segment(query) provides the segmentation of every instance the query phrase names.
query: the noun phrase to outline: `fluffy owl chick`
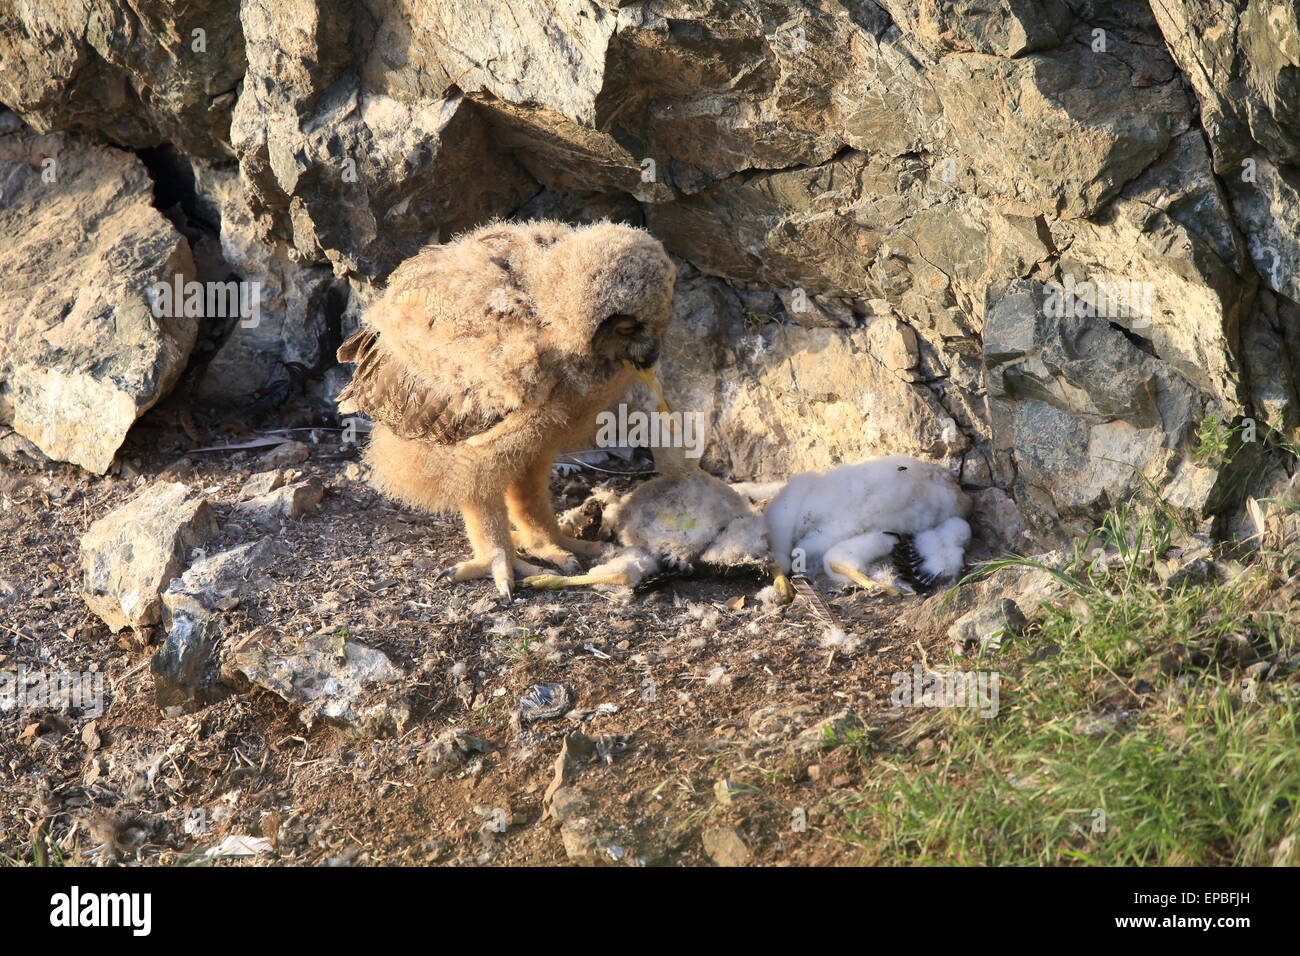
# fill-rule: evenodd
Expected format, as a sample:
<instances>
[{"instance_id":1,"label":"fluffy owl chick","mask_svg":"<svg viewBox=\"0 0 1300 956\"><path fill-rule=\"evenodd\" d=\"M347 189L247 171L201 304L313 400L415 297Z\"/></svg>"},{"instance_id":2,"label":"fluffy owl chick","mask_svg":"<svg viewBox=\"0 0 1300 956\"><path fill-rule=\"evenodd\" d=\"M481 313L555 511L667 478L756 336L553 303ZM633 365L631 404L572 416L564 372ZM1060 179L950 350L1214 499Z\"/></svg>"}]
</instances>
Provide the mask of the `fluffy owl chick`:
<instances>
[{"instance_id":1,"label":"fluffy owl chick","mask_svg":"<svg viewBox=\"0 0 1300 956\"><path fill-rule=\"evenodd\" d=\"M789 574L798 556L806 570L820 568L833 580L842 584L852 581L865 587L876 585L865 575L867 566L889 555L898 544L915 550L914 575L924 583L960 573L971 531L965 519L971 503L948 469L901 454L839 467L824 473L810 472L794 476L768 506L765 512L774 558L783 571Z\"/></svg>"},{"instance_id":2,"label":"fluffy owl chick","mask_svg":"<svg viewBox=\"0 0 1300 956\"><path fill-rule=\"evenodd\" d=\"M390 497L425 511L461 511L473 555L445 571L456 582L490 576L507 599L516 574L538 574L544 570L517 557L516 548L570 571L579 569L573 553L597 554L600 547L563 536L549 502L549 472L557 452L588 446L597 414L629 388L638 369L653 367L670 316L675 270L660 243L643 230L606 222L578 228L554 222L487 225L448 244L430 246L394 270L384 294L366 313L362 329L339 349L338 360L357 364L353 380L339 397L340 412L360 410L376 420L367 454L375 485Z\"/></svg>"}]
</instances>

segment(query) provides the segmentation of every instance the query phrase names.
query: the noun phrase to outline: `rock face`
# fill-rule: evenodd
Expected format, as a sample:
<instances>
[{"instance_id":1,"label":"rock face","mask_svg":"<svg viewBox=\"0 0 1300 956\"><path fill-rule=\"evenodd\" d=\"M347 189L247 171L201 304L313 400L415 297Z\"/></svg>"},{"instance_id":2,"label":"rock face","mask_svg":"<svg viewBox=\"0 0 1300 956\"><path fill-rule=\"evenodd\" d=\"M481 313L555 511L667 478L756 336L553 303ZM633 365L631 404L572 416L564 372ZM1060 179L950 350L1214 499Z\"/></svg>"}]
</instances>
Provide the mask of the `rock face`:
<instances>
[{"instance_id":1,"label":"rock face","mask_svg":"<svg viewBox=\"0 0 1300 956\"><path fill-rule=\"evenodd\" d=\"M1034 280L1019 280L1003 288L991 284L984 328L984 355L988 376L990 422L998 472L1042 530L1083 522L1137 490L1145 480L1162 487L1170 485L1181 462L1177 454L1200 410L1201 399L1191 384L1166 364L1135 345L1118 327L1080 307L1059 315L1052 290ZM1215 476L1211 473L1198 501L1188 502L1196 511L1206 506Z\"/></svg>"},{"instance_id":2,"label":"rock face","mask_svg":"<svg viewBox=\"0 0 1300 956\"><path fill-rule=\"evenodd\" d=\"M1121 493L1148 482L1191 515L1229 508L1236 476L1194 454L1205 420L1244 422L1300 439L1295 367L1300 353L1300 14L1280 0L1001 0L818 0L488 0L468 6L443 0L259 0L186 6L141 0L124 12L102 3L27 5L0 30L0 99L33 127L131 147L168 147L188 170L182 198L233 276L261 285L262 321L221 335L198 387L203 400L255 406L291 364L325 373L327 393L340 384L324 366L334 343L396 263L423 245L495 217L615 218L649 226L678 258L682 280L664 374L677 409L700 414L709 428L706 463L737 478L765 479L875 454L905 452L943 461L997 513L975 516L1008 541L1050 543L1088 524ZM74 454L16 428L54 458ZM218 56L194 50L196 28ZM41 308L48 326L65 321L59 310Z\"/></svg>"},{"instance_id":3,"label":"rock face","mask_svg":"<svg viewBox=\"0 0 1300 956\"><path fill-rule=\"evenodd\" d=\"M83 596L91 610L113 630L160 623L162 608L162 592L187 564L190 550L200 546L217 532L217 521L205 499L192 496L189 488L181 483L162 482L149 487L134 499L93 523L82 540Z\"/></svg>"},{"instance_id":4,"label":"rock face","mask_svg":"<svg viewBox=\"0 0 1300 956\"><path fill-rule=\"evenodd\" d=\"M72 3L17 4L8 8L0 36L0 100L40 132L63 131L92 134L119 145L149 148L170 142L198 155L229 155L229 124L239 82L244 73L243 34L239 20L239 5L228 0L206 0L178 5L167 2L126 4L106 0Z\"/></svg>"},{"instance_id":5,"label":"rock face","mask_svg":"<svg viewBox=\"0 0 1300 956\"><path fill-rule=\"evenodd\" d=\"M11 114L7 132L0 132L0 234L6 237L0 248L0 418L51 458L73 462L95 473L106 471L132 423L170 388L183 369L197 335L197 318L157 316L148 292L156 282L171 283L176 274L193 276L194 266L187 240L151 205L153 185L142 163L129 153L70 135L38 135L14 125Z\"/></svg>"}]
</instances>

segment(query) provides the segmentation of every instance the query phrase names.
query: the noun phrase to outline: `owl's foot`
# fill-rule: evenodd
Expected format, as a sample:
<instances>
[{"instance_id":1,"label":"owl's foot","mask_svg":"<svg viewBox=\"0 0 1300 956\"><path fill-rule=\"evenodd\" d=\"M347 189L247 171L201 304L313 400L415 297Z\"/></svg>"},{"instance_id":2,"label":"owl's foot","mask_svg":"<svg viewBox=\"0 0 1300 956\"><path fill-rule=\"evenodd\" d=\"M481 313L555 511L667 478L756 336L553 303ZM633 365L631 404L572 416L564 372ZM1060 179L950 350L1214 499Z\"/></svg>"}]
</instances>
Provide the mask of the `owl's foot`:
<instances>
[{"instance_id":1,"label":"owl's foot","mask_svg":"<svg viewBox=\"0 0 1300 956\"><path fill-rule=\"evenodd\" d=\"M581 573L582 567L576 557L596 558L603 553L605 546L603 542L587 541L562 534L551 534L535 531L531 534L514 531L512 537L515 547L531 556L560 568L563 573L570 575Z\"/></svg>"},{"instance_id":2,"label":"owl's foot","mask_svg":"<svg viewBox=\"0 0 1300 956\"><path fill-rule=\"evenodd\" d=\"M599 557L603 552L606 546L606 542L589 541L566 535L561 535L558 544L560 548L577 555L590 558Z\"/></svg>"},{"instance_id":3,"label":"owl's foot","mask_svg":"<svg viewBox=\"0 0 1300 956\"><path fill-rule=\"evenodd\" d=\"M504 601L512 601L515 576L527 578L556 576L553 572L516 557L507 558L504 551L499 551L490 558L466 560L443 569L435 576L435 580L450 580L454 582L461 582L491 577Z\"/></svg>"},{"instance_id":4,"label":"owl's foot","mask_svg":"<svg viewBox=\"0 0 1300 956\"><path fill-rule=\"evenodd\" d=\"M582 567L575 555L561 546L548 544L523 548L531 556L557 566L564 574L571 575L581 573ZM536 573L543 573L542 569L537 569Z\"/></svg>"}]
</instances>

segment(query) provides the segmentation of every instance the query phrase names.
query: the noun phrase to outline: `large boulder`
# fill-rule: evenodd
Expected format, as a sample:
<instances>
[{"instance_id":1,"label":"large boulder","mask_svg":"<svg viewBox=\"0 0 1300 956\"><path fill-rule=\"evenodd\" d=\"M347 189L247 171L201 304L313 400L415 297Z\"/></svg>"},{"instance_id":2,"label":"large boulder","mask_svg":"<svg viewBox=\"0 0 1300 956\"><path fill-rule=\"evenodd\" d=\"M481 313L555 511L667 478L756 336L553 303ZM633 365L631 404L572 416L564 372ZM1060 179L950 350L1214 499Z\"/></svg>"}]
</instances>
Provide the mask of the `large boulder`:
<instances>
[{"instance_id":1,"label":"large boulder","mask_svg":"<svg viewBox=\"0 0 1300 956\"><path fill-rule=\"evenodd\" d=\"M198 207L207 221L216 225L221 256L234 275L255 291L256 307L252 315L232 321L215 354L206 362L194 396L205 405L245 408L262 400L276 376L293 363L311 370L330 364L339 334L337 326L347 293L330 268L301 259L288 241L273 233L268 222L257 216L237 166L198 160L192 166Z\"/></svg>"},{"instance_id":2,"label":"large boulder","mask_svg":"<svg viewBox=\"0 0 1300 956\"><path fill-rule=\"evenodd\" d=\"M35 134L10 119L0 122L0 232L7 240L0 248L0 422L8 423L50 458L72 462L98 474L107 470L133 422L169 390L183 369L197 336L198 318L156 313L150 287L195 274L188 242L152 205L153 185L142 163L132 153L99 145L78 136Z\"/></svg>"},{"instance_id":3,"label":"large boulder","mask_svg":"<svg viewBox=\"0 0 1300 956\"><path fill-rule=\"evenodd\" d=\"M1217 167L1224 171L1235 168L1259 148L1287 165L1300 165L1300 12L1294 4L1272 0L1237 0L1229 4L1216 0L1162 0L1149 6L1171 53L1200 98L1204 128L1215 150Z\"/></svg>"},{"instance_id":4,"label":"large boulder","mask_svg":"<svg viewBox=\"0 0 1300 956\"><path fill-rule=\"evenodd\" d=\"M237 606L243 598L271 585L271 581L260 572L274 560L275 548L270 538L264 538L212 555L205 555L194 562L180 577L173 579L161 598L163 605L163 623L168 630L151 660L156 704L169 716L191 712L228 695L234 691L221 679L219 652L223 635L220 620L221 612Z\"/></svg>"},{"instance_id":5,"label":"large boulder","mask_svg":"<svg viewBox=\"0 0 1300 956\"><path fill-rule=\"evenodd\" d=\"M915 331L890 316L873 317L861 328L809 327L756 312L722 282L696 274L679 280L675 322L666 339L662 378L675 410L697 416L706 439L704 463L714 470L753 480L775 480L801 470L822 469L872 456L901 452L948 460L957 469L971 443L941 403L942 394L922 380Z\"/></svg>"},{"instance_id":6,"label":"large boulder","mask_svg":"<svg viewBox=\"0 0 1300 956\"><path fill-rule=\"evenodd\" d=\"M1059 291L1032 279L990 286L984 332L991 430L999 483L1011 487L1043 541L1059 540L1060 533L1086 532L1099 514L1131 494L1150 487L1193 516L1201 517L1215 505L1221 477L1216 466L1196 462L1191 454L1195 427L1204 413L1205 398L1173 365L1152 355L1088 302L1077 300L1073 309Z\"/></svg>"}]
</instances>

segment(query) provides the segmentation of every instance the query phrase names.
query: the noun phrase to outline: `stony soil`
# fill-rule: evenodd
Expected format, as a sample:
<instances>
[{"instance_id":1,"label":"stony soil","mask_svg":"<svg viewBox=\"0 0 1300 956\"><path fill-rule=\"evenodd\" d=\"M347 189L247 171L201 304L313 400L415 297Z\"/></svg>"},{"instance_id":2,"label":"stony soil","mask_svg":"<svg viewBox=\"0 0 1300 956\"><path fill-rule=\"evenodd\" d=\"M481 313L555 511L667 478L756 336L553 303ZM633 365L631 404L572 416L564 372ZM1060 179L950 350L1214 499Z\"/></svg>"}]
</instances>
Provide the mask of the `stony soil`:
<instances>
[{"instance_id":1,"label":"stony soil","mask_svg":"<svg viewBox=\"0 0 1300 956\"><path fill-rule=\"evenodd\" d=\"M268 571L274 583L222 615L225 648L339 632L383 650L405 673L412 718L398 736L363 740L319 721L308 730L292 704L256 687L189 715L165 719L154 703L149 661L159 633L112 633L89 612L79 594L79 541L89 524L168 470L208 496L223 526L210 551L254 539L260 532L227 519L240 485L259 468L257 451L180 455L187 448L251 435L196 434L192 424L156 412L132 433L123 476L94 477L70 467L0 470L1 668L104 673L107 705L102 716L27 712L0 714L0 855L28 861L40 850L87 863L188 864L230 835L266 837L272 850L238 864L559 864L568 861L693 865L736 856L735 832L753 864L853 864L858 856L835 809L871 771L873 754L898 746L904 723L888 702L889 678L944 640L936 628L917 634L897 618L942 600L845 594L834 605L863 644L850 654L826 649L807 602L765 608L754 596L766 582L755 577L681 579L638 594L524 591L504 610L487 581L455 585L435 581L435 571L459 556L463 545L457 518L420 515L386 502L367 486L353 446L339 446L337 432L299 433L317 440L299 471L319 477L329 488L320 508L278 530L282 556ZM546 795L565 736L576 731L594 740L600 751L567 781L568 834L547 813ZM519 697L531 684L551 681L572 686L578 702L569 716L521 727L512 717ZM847 708L869 729L834 748L809 741L807 729ZM558 504L570 506L607 475L587 471L555 481ZM483 749L442 759L435 743L456 728L482 743Z\"/></svg>"}]
</instances>

